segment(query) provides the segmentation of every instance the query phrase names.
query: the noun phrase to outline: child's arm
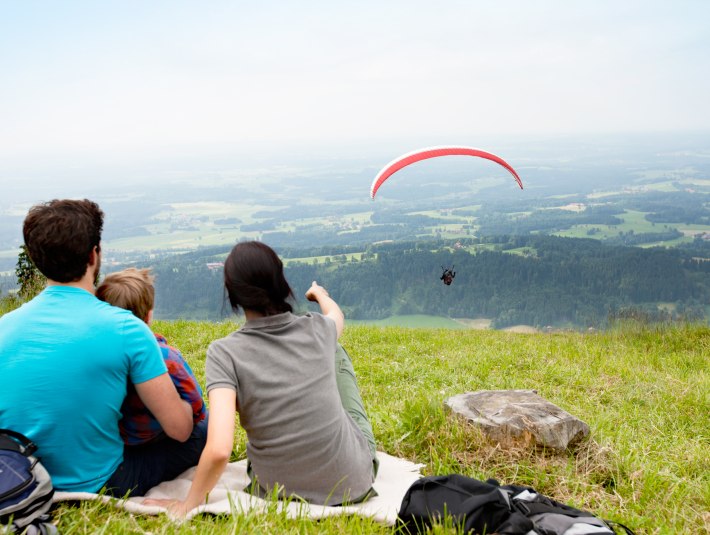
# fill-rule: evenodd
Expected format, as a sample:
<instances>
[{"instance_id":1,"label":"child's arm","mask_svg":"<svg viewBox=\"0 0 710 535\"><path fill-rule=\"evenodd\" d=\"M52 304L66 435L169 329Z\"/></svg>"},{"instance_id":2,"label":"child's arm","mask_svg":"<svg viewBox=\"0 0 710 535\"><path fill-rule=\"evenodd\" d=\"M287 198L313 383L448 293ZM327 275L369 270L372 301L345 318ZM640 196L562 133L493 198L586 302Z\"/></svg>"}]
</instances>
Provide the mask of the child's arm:
<instances>
[{"instance_id":1,"label":"child's arm","mask_svg":"<svg viewBox=\"0 0 710 535\"><path fill-rule=\"evenodd\" d=\"M189 365L180 352L177 349L166 345L168 352L168 356L164 357L168 372L182 400L187 402L191 405L193 417L193 424L196 424L205 418L206 410L201 388Z\"/></svg>"},{"instance_id":2,"label":"child's arm","mask_svg":"<svg viewBox=\"0 0 710 535\"><path fill-rule=\"evenodd\" d=\"M344 329L344 315L338 304L330 297L326 289L316 283L316 281L313 281L312 285L307 291L305 295L307 299L318 303L324 316L329 317L335 321L337 336L339 339Z\"/></svg>"}]
</instances>

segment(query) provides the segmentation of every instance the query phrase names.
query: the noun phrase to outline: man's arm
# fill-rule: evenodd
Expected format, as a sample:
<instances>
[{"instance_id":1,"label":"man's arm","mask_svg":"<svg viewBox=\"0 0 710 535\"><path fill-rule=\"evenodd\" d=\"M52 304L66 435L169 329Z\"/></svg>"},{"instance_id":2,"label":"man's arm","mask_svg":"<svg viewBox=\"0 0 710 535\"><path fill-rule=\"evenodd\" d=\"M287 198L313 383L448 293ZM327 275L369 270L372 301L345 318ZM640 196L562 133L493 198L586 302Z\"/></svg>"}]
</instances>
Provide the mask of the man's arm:
<instances>
[{"instance_id":1,"label":"man's arm","mask_svg":"<svg viewBox=\"0 0 710 535\"><path fill-rule=\"evenodd\" d=\"M168 373L165 373L147 381L135 384L136 391L143 402L158 421L165 432L170 437L181 442L188 439L193 429L192 409L189 403L181 400L173 383Z\"/></svg>"}]
</instances>

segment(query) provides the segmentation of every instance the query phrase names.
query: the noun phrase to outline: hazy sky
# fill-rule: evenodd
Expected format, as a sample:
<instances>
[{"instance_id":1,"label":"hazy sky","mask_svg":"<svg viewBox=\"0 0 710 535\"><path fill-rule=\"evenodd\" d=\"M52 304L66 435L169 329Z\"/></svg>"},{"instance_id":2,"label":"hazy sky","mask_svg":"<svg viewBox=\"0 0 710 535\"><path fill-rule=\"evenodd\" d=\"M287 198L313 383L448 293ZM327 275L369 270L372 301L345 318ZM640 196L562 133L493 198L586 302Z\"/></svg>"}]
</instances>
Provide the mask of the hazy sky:
<instances>
[{"instance_id":1,"label":"hazy sky","mask_svg":"<svg viewBox=\"0 0 710 535\"><path fill-rule=\"evenodd\" d=\"M710 1L542 0L459 1L379 0L337 1L173 1L143 0L72 1L0 0L0 168L0 180L36 165L70 161L132 162L157 157L228 153L265 152L297 147L314 153L329 146L335 154L383 142L405 149L450 142L491 148L490 139L569 134L709 130L710 119Z\"/></svg>"}]
</instances>

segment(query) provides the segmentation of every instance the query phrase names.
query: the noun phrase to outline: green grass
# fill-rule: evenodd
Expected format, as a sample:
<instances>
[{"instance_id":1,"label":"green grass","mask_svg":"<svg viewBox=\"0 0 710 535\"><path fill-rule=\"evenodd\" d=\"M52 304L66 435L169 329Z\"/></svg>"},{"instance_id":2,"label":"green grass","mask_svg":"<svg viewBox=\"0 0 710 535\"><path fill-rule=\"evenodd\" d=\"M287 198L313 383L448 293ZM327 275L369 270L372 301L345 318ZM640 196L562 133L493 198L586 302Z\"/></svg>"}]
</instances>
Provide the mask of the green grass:
<instances>
[{"instance_id":1,"label":"green grass","mask_svg":"<svg viewBox=\"0 0 710 535\"><path fill-rule=\"evenodd\" d=\"M637 533L704 533L710 526L710 418L710 383L709 378L710 328L703 326L622 327L598 333L522 334L485 330L421 329L356 325L348 322L342 341L352 356L365 402L381 450L424 464L423 474L460 473L481 479L494 477L503 483L527 484L557 499L631 526ZM536 389L540 395L585 421L591 427L590 437L573 451L558 453L525 448L504 449L487 440L477 429L450 414L443 403L448 397L471 390L512 389ZM315 521L286 518L276 511L237 517L198 517L187 525L175 526L164 517L141 517L91 502L74 506L62 505L55 516L61 533L394 533L393 529L359 517L337 517ZM209 342L234 330L237 323L157 322L155 328L184 353L199 379L203 382L205 352ZM245 435L240 431L236 437L234 458L243 458ZM441 527L436 533L454 532Z\"/></svg>"},{"instance_id":2,"label":"green grass","mask_svg":"<svg viewBox=\"0 0 710 535\"><path fill-rule=\"evenodd\" d=\"M0 297L0 316L1 316L19 307L23 303L15 294L11 294Z\"/></svg>"},{"instance_id":3,"label":"green grass","mask_svg":"<svg viewBox=\"0 0 710 535\"><path fill-rule=\"evenodd\" d=\"M470 328L466 324L453 319L444 317L427 315L399 315L380 320L348 320L349 325L354 325L385 327L425 328L463 329Z\"/></svg>"}]
</instances>

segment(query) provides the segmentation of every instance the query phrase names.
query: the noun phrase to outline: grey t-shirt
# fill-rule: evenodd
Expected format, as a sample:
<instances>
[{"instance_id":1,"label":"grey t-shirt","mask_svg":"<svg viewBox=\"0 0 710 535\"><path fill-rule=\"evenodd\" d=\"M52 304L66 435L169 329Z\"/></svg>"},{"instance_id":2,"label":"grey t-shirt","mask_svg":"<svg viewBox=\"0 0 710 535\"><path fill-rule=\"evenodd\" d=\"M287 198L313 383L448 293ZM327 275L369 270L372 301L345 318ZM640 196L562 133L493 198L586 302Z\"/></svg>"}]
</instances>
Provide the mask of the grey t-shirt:
<instances>
[{"instance_id":1,"label":"grey t-shirt","mask_svg":"<svg viewBox=\"0 0 710 535\"><path fill-rule=\"evenodd\" d=\"M313 313L297 316L290 312L248 321L238 330L226 337L215 341L208 347L206 365L206 389L229 388L236 390L240 422L248 437L247 454L259 485L269 492L276 484L284 486L286 494L295 494L311 502L322 504L337 504L360 497L370 489L373 482L372 460L366 438L342 406L336 383L334 358L337 342L335 322L321 314Z\"/></svg>"}]
</instances>

